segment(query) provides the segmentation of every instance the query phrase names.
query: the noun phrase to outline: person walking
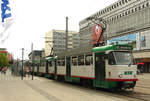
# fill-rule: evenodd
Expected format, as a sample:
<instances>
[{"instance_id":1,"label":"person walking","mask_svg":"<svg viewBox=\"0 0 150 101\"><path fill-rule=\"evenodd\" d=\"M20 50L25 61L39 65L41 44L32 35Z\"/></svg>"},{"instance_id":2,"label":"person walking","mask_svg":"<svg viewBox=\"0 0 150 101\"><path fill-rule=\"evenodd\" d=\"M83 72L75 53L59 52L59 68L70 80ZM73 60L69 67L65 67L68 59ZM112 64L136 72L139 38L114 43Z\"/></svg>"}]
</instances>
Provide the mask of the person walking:
<instances>
[{"instance_id":1,"label":"person walking","mask_svg":"<svg viewBox=\"0 0 150 101\"><path fill-rule=\"evenodd\" d=\"M2 68L2 73L6 74L7 68L5 67Z\"/></svg>"},{"instance_id":2,"label":"person walking","mask_svg":"<svg viewBox=\"0 0 150 101\"><path fill-rule=\"evenodd\" d=\"M30 71L28 66L27 70L27 74L29 78L30 76Z\"/></svg>"}]
</instances>

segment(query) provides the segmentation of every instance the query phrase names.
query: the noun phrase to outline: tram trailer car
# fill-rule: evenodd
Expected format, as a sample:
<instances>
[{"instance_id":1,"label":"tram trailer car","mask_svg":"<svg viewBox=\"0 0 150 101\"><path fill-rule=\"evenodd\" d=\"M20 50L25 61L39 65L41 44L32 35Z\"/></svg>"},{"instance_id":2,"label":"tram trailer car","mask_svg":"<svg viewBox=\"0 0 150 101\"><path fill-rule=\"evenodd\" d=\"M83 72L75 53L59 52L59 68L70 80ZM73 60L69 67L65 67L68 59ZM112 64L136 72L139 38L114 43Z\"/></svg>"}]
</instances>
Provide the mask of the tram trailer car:
<instances>
[{"instance_id":1,"label":"tram trailer car","mask_svg":"<svg viewBox=\"0 0 150 101\"><path fill-rule=\"evenodd\" d=\"M68 82L75 82L80 83L86 86L87 85L91 86L96 87L111 89L134 88L137 80L138 80L136 76L137 71L137 67L134 63L133 55L132 52L133 48L131 45L127 45L125 44L121 45L117 44L119 45L110 45L92 48L83 47L79 49L69 50L65 52L63 52L54 57L52 57L46 58L47 64L49 63L50 66L46 65L47 73L48 74L54 79L60 80L64 80Z\"/></svg>"}]
</instances>

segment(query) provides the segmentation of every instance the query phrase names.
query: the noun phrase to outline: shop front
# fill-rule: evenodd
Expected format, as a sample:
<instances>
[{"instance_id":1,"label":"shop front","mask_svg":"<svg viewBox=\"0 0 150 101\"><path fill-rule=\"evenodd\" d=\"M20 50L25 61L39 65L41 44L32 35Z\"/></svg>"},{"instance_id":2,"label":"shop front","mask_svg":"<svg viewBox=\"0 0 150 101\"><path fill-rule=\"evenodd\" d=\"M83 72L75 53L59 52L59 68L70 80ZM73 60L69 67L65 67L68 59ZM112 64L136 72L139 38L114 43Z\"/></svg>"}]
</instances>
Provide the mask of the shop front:
<instances>
[{"instance_id":1,"label":"shop front","mask_svg":"<svg viewBox=\"0 0 150 101\"><path fill-rule=\"evenodd\" d=\"M145 73L150 73L150 51L148 52L149 51L145 52L143 51L145 50L139 52L135 52L133 53L137 66L138 70L140 70L140 72Z\"/></svg>"}]
</instances>

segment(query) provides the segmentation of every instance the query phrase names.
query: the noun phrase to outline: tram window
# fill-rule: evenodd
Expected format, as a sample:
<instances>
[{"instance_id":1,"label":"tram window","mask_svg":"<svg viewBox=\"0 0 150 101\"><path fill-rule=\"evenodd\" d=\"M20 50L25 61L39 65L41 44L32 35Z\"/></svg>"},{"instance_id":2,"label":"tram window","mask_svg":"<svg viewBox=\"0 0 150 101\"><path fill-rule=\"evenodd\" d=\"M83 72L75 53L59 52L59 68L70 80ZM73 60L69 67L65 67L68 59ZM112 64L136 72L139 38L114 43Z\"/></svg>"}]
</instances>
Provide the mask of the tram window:
<instances>
[{"instance_id":1,"label":"tram window","mask_svg":"<svg viewBox=\"0 0 150 101\"><path fill-rule=\"evenodd\" d=\"M73 66L77 66L77 57L72 57L72 64Z\"/></svg>"},{"instance_id":2,"label":"tram window","mask_svg":"<svg viewBox=\"0 0 150 101\"><path fill-rule=\"evenodd\" d=\"M60 66L65 66L65 60L61 60L60 62Z\"/></svg>"},{"instance_id":3,"label":"tram window","mask_svg":"<svg viewBox=\"0 0 150 101\"><path fill-rule=\"evenodd\" d=\"M58 60L57 63L58 66L60 66L60 60Z\"/></svg>"},{"instance_id":4,"label":"tram window","mask_svg":"<svg viewBox=\"0 0 150 101\"><path fill-rule=\"evenodd\" d=\"M55 66L55 62L53 60L52 62L52 66Z\"/></svg>"},{"instance_id":5,"label":"tram window","mask_svg":"<svg viewBox=\"0 0 150 101\"><path fill-rule=\"evenodd\" d=\"M109 52L108 60L108 64L111 65L115 65L115 61L112 51L110 54Z\"/></svg>"},{"instance_id":6,"label":"tram window","mask_svg":"<svg viewBox=\"0 0 150 101\"><path fill-rule=\"evenodd\" d=\"M50 67L52 67L52 61L50 61L49 64Z\"/></svg>"},{"instance_id":7,"label":"tram window","mask_svg":"<svg viewBox=\"0 0 150 101\"><path fill-rule=\"evenodd\" d=\"M85 65L89 65L93 64L93 59L92 55L86 55L85 61Z\"/></svg>"},{"instance_id":8,"label":"tram window","mask_svg":"<svg viewBox=\"0 0 150 101\"><path fill-rule=\"evenodd\" d=\"M57 64L58 62L58 66L65 66L65 60L58 60Z\"/></svg>"},{"instance_id":9,"label":"tram window","mask_svg":"<svg viewBox=\"0 0 150 101\"><path fill-rule=\"evenodd\" d=\"M119 65L129 65L133 64L133 57L131 52L129 51L115 51L114 54L116 59L116 63Z\"/></svg>"},{"instance_id":10,"label":"tram window","mask_svg":"<svg viewBox=\"0 0 150 101\"><path fill-rule=\"evenodd\" d=\"M84 55L82 55L78 57L78 65L81 66L79 65L84 65Z\"/></svg>"}]
</instances>

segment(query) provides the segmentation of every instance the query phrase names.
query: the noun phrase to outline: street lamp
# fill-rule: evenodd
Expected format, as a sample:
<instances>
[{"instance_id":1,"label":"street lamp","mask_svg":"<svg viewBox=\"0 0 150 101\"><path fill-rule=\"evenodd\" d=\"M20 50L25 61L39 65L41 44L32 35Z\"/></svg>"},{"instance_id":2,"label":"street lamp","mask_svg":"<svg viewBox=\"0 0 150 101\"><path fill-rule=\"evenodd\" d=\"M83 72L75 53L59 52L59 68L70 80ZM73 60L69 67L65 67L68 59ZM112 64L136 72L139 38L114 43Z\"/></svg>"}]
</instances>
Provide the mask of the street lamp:
<instances>
[{"instance_id":1,"label":"street lamp","mask_svg":"<svg viewBox=\"0 0 150 101\"><path fill-rule=\"evenodd\" d=\"M24 48L22 48L22 71L21 76L22 74L21 78L23 81L24 71L24 67L23 69L24 62L23 64L24 58L23 60L24 52Z\"/></svg>"}]
</instances>

